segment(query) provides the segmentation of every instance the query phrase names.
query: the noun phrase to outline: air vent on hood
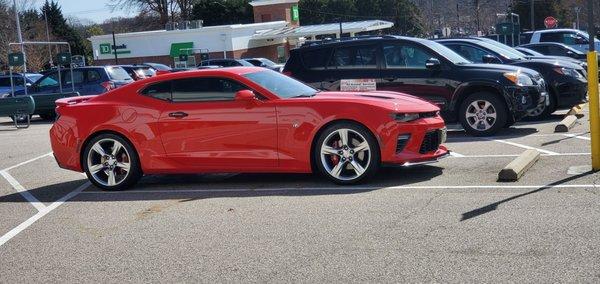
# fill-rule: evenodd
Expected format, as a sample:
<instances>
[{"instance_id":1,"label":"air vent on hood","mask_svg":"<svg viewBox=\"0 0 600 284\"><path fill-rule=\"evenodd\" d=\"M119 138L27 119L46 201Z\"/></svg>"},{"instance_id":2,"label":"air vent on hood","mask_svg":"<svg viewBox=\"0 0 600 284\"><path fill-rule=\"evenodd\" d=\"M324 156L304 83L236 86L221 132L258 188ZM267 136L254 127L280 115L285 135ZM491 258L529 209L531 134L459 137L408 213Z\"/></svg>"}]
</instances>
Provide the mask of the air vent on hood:
<instances>
[{"instance_id":1,"label":"air vent on hood","mask_svg":"<svg viewBox=\"0 0 600 284\"><path fill-rule=\"evenodd\" d=\"M373 95L366 95L362 94L358 96L369 97L373 98L386 99L393 99L392 97L388 97Z\"/></svg>"}]
</instances>

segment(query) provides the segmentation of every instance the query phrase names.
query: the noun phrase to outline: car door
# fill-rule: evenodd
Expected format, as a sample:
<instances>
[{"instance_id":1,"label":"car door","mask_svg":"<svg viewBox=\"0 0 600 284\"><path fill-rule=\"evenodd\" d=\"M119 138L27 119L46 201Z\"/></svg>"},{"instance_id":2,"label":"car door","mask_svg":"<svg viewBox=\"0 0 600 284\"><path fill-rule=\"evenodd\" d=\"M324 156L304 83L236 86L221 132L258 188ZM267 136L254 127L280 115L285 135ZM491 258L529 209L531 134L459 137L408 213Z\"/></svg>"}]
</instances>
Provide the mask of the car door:
<instances>
[{"instance_id":1,"label":"car door","mask_svg":"<svg viewBox=\"0 0 600 284\"><path fill-rule=\"evenodd\" d=\"M382 46L383 62L381 72L381 79L377 86L378 90L386 90L406 93L420 97L429 101L441 107L447 105L452 95L452 88L448 88L449 83L447 66L444 66L444 60L438 55L422 45L406 42L395 42L391 43L386 43ZM442 64L441 69L437 70L433 70L426 68L426 61L432 58L438 59Z\"/></svg>"},{"instance_id":2,"label":"car door","mask_svg":"<svg viewBox=\"0 0 600 284\"><path fill-rule=\"evenodd\" d=\"M86 95L84 92L84 72L81 70L73 70L72 75L70 70L66 70L61 72L63 84L63 92L79 92L80 95Z\"/></svg>"},{"instance_id":3,"label":"car door","mask_svg":"<svg viewBox=\"0 0 600 284\"><path fill-rule=\"evenodd\" d=\"M48 94L59 93L60 89L59 79L58 76L58 72L53 72L43 77L39 80L32 86L30 94Z\"/></svg>"},{"instance_id":4,"label":"car door","mask_svg":"<svg viewBox=\"0 0 600 284\"><path fill-rule=\"evenodd\" d=\"M227 78L209 77L194 77L172 80L172 98L163 111L159 120L159 126L163 145L168 157L173 161L189 169L217 171L248 171L272 169L278 166L277 143L277 125L275 107L270 101L251 102L234 99L236 92L248 88L236 81Z\"/></svg>"},{"instance_id":5,"label":"car door","mask_svg":"<svg viewBox=\"0 0 600 284\"><path fill-rule=\"evenodd\" d=\"M100 69L95 69L89 68L85 70L85 83L80 94L83 95L97 95L102 93L107 92L107 88L105 86L101 85L109 80L108 79L105 75L102 74L106 72L101 72Z\"/></svg>"},{"instance_id":6,"label":"car door","mask_svg":"<svg viewBox=\"0 0 600 284\"><path fill-rule=\"evenodd\" d=\"M379 66L377 56L378 44L362 44L360 45L342 46L335 48L327 66L327 71L325 77L321 79L321 87L328 90L354 90L353 85L358 86L358 91L365 86L366 81L371 81L376 84L380 74Z\"/></svg>"}]
</instances>

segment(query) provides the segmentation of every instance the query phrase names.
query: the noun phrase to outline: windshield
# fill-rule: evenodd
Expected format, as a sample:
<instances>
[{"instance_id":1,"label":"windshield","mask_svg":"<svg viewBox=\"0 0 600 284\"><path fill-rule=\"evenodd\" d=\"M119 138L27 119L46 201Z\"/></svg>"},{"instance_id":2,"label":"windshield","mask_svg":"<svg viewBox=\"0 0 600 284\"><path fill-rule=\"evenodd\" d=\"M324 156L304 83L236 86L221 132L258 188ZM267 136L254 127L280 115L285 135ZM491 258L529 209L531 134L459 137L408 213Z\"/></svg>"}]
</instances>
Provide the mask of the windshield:
<instances>
[{"instance_id":1,"label":"windshield","mask_svg":"<svg viewBox=\"0 0 600 284\"><path fill-rule=\"evenodd\" d=\"M524 54L509 47L509 49L505 48L502 47L495 44L491 44L487 42L476 40L474 40L470 41L480 46L488 49L496 53L501 55L502 57L513 60L520 60L525 59L525 55ZM498 44L502 45L504 44L502 44L498 42Z\"/></svg>"},{"instance_id":2,"label":"windshield","mask_svg":"<svg viewBox=\"0 0 600 284\"><path fill-rule=\"evenodd\" d=\"M244 77L261 86L281 98L288 98L312 96L316 94L318 91L292 78L277 72L270 70L261 71L253 73L245 74Z\"/></svg>"},{"instance_id":3,"label":"windshield","mask_svg":"<svg viewBox=\"0 0 600 284\"><path fill-rule=\"evenodd\" d=\"M453 63L458 65L472 63L472 62L466 59L457 53L445 46L433 41L429 41L425 44L439 54L445 58Z\"/></svg>"},{"instance_id":4,"label":"windshield","mask_svg":"<svg viewBox=\"0 0 600 284\"><path fill-rule=\"evenodd\" d=\"M112 80L132 80L132 78L130 76L123 68L119 67L107 67L107 69L109 76Z\"/></svg>"},{"instance_id":5,"label":"windshield","mask_svg":"<svg viewBox=\"0 0 600 284\"><path fill-rule=\"evenodd\" d=\"M251 67L254 66L254 65L245 60L238 60L239 63L243 66L247 66Z\"/></svg>"},{"instance_id":6,"label":"windshield","mask_svg":"<svg viewBox=\"0 0 600 284\"><path fill-rule=\"evenodd\" d=\"M148 63L146 64L157 70L166 71L168 71L172 69L168 66L163 64L157 63Z\"/></svg>"},{"instance_id":7,"label":"windshield","mask_svg":"<svg viewBox=\"0 0 600 284\"><path fill-rule=\"evenodd\" d=\"M492 39L485 38L481 38L484 42L495 46L502 49L505 49L506 51L516 55L520 57L525 57L528 55L514 48L497 41Z\"/></svg>"},{"instance_id":8,"label":"windshield","mask_svg":"<svg viewBox=\"0 0 600 284\"><path fill-rule=\"evenodd\" d=\"M40 74L27 74L25 75L30 82L35 82L40 79L40 78L44 76Z\"/></svg>"}]
</instances>

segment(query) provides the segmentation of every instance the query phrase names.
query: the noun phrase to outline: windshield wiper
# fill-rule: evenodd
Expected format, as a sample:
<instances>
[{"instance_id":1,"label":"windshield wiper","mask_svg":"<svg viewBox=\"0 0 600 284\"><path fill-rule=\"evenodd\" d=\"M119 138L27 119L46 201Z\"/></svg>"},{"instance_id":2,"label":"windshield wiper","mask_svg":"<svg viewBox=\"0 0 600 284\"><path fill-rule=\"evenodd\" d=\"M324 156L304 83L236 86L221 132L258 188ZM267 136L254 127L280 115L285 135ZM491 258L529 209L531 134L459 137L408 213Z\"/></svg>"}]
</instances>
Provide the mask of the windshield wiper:
<instances>
[{"instance_id":1,"label":"windshield wiper","mask_svg":"<svg viewBox=\"0 0 600 284\"><path fill-rule=\"evenodd\" d=\"M289 97L292 98L300 98L313 97L317 94L315 93L305 93L307 94L302 94L295 96Z\"/></svg>"}]
</instances>

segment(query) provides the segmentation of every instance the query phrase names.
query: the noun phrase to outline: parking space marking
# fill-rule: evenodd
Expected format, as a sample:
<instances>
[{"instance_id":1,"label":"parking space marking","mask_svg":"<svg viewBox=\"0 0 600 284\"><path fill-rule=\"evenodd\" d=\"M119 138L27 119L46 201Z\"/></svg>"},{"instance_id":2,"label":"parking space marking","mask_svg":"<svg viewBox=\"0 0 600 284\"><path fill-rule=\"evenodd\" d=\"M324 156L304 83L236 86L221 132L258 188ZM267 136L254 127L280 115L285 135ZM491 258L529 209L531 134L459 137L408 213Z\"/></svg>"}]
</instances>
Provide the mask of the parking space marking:
<instances>
[{"instance_id":1,"label":"parking space marking","mask_svg":"<svg viewBox=\"0 0 600 284\"><path fill-rule=\"evenodd\" d=\"M464 157L466 156L459 153L452 151L448 152L450 153L450 156L455 157Z\"/></svg>"},{"instance_id":2,"label":"parking space marking","mask_svg":"<svg viewBox=\"0 0 600 284\"><path fill-rule=\"evenodd\" d=\"M517 157L521 155L515 154L493 154L487 155L483 154L485 155L464 155L460 157L456 156L450 157L453 158L493 158L512 157ZM588 156L592 154L590 153L568 153L546 154L544 153L540 155L546 157L551 157L572 156Z\"/></svg>"},{"instance_id":3,"label":"parking space marking","mask_svg":"<svg viewBox=\"0 0 600 284\"><path fill-rule=\"evenodd\" d=\"M0 173L10 184L15 190L19 193L34 207L39 211L43 210L47 207L29 192L11 175L7 172L3 170Z\"/></svg>"},{"instance_id":4,"label":"parking space marking","mask_svg":"<svg viewBox=\"0 0 600 284\"><path fill-rule=\"evenodd\" d=\"M4 245L4 244L24 230L49 213L67 201L74 197L80 193L92 184L90 182L86 182L74 190L61 198L50 205L44 208L34 215L5 234L0 237L0 246Z\"/></svg>"},{"instance_id":5,"label":"parking space marking","mask_svg":"<svg viewBox=\"0 0 600 284\"><path fill-rule=\"evenodd\" d=\"M213 189L183 189L163 190L159 189L155 190L137 190L115 191L100 191L96 190L92 191L84 191L80 194L108 194L153 193L213 193L236 192L262 192L285 191L338 191L342 190L350 192L353 191L370 190L395 189L519 189L560 188L600 188L600 185L590 184L561 184L559 185L485 185L463 186L426 186L402 186L380 187L375 186L359 187L315 187L299 188L295 187L291 188L267 188L245 189L233 189L229 188Z\"/></svg>"},{"instance_id":6,"label":"parking space marking","mask_svg":"<svg viewBox=\"0 0 600 284\"><path fill-rule=\"evenodd\" d=\"M49 153L36 157L9 167L2 170L3 171L7 172L15 168L19 167L37 160L45 157L50 156L54 153L53 152L49 152Z\"/></svg>"},{"instance_id":7,"label":"parking space marking","mask_svg":"<svg viewBox=\"0 0 600 284\"><path fill-rule=\"evenodd\" d=\"M530 149L540 151L538 152L543 153L549 155L561 155L558 153L546 150L539 148L533 147L526 145L513 142L500 139L485 139L487 140L505 144L513 146L518 147L525 149Z\"/></svg>"},{"instance_id":8,"label":"parking space marking","mask_svg":"<svg viewBox=\"0 0 600 284\"><path fill-rule=\"evenodd\" d=\"M584 134L582 134L561 134L567 137L579 139L584 140L590 141L592 139L589 137L583 136L579 136Z\"/></svg>"}]
</instances>

